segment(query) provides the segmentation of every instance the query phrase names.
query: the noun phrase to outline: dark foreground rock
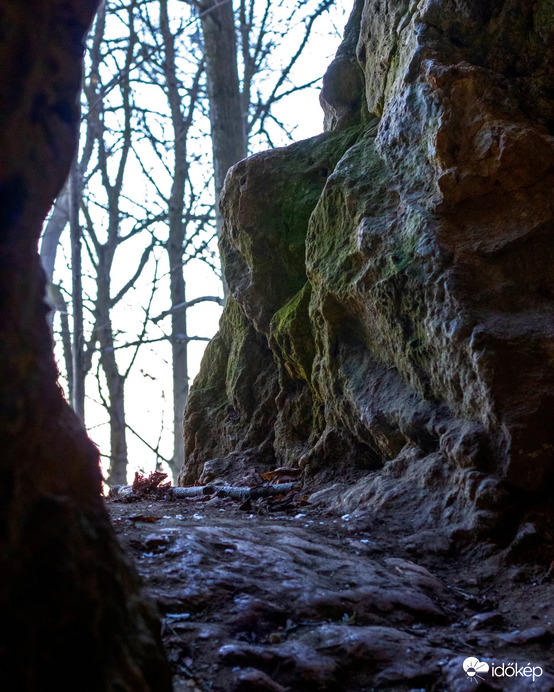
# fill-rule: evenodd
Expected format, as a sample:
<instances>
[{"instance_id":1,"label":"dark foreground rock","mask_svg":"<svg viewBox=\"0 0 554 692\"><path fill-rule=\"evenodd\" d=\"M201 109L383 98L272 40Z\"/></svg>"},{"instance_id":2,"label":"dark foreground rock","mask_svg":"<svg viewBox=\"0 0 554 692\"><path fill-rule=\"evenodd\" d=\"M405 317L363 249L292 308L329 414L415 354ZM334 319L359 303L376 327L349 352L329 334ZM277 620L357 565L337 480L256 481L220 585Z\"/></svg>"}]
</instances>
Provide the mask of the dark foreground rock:
<instances>
[{"instance_id":1,"label":"dark foreground rock","mask_svg":"<svg viewBox=\"0 0 554 692\"><path fill-rule=\"evenodd\" d=\"M512 541L520 526L530 522L539 528L552 512L554 457L554 298L553 191L554 185L554 78L553 17L551 0L419 0L357 1L338 54L325 76L321 98L327 132L312 140L256 155L234 166L227 178L222 199L224 225L221 246L230 299L191 392L185 418L186 459L180 481L197 482L206 463L218 462L221 475L229 477L249 467L296 466L322 481L344 481L343 511L379 506L424 532L442 524L472 540L496 536Z\"/></svg>"},{"instance_id":2,"label":"dark foreground rock","mask_svg":"<svg viewBox=\"0 0 554 692\"><path fill-rule=\"evenodd\" d=\"M44 302L44 278L36 249L42 222L66 177L75 148L84 36L98 3L93 0L4 0L0 7L0 622L0 689L10 692L34 692L48 689L62 692L169 691L170 679L160 640L160 629L153 608L142 599L138 578L120 550L102 502L98 452L67 405L58 384Z\"/></svg>"},{"instance_id":3,"label":"dark foreground rock","mask_svg":"<svg viewBox=\"0 0 554 692\"><path fill-rule=\"evenodd\" d=\"M497 557L489 546L457 554L431 541L417 550L405 543L405 533L367 515L331 515L310 504L275 512L263 501L244 512L237 503L214 496L207 500L109 502L109 509L121 539L133 555L148 590L163 613L163 636L173 668L175 692L285 692L367 692L371 690L457 692L477 690L554 690L554 668L551 654L554 637L554 585L545 567L519 567ZM494 666L497 675L482 674L483 680L468 677L462 665L469 656ZM498 665L516 665L524 669L528 664L535 669L535 681L524 675L501 676Z\"/></svg>"}]
</instances>

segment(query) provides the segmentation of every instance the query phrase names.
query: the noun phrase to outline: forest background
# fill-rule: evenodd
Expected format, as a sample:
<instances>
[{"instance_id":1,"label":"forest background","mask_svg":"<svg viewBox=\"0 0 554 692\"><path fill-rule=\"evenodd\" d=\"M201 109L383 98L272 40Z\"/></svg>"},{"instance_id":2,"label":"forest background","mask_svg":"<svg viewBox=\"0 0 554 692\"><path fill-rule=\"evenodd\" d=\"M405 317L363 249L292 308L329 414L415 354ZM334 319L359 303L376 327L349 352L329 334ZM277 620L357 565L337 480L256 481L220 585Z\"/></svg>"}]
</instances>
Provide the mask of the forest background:
<instances>
[{"instance_id":1,"label":"forest background","mask_svg":"<svg viewBox=\"0 0 554 692\"><path fill-rule=\"evenodd\" d=\"M188 0L104 0L88 38L82 99L82 122L79 151L68 181L45 224L40 250L47 277L52 327L62 388L99 448L107 484L125 483L135 471L163 470L175 478L183 462L182 417L190 384L197 371L206 343L215 333L225 296L216 242L221 223L215 202L229 166L247 155L321 133L322 113L317 100L323 73L339 44L348 9L338 0Z\"/></svg>"}]
</instances>

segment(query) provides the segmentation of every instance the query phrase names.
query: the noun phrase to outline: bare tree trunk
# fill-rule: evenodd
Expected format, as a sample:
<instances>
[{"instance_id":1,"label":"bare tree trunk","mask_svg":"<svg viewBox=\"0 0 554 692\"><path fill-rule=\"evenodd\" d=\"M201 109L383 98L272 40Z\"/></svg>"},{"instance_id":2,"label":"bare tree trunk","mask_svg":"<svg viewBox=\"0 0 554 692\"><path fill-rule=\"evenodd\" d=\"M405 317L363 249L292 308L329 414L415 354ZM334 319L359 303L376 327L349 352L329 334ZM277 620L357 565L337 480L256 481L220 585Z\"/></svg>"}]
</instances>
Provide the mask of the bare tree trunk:
<instances>
[{"instance_id":1,"label":"bare tree trunk","mask_svg":"<svg viewBox=\"0 0 554 692\"><path fill-rule=\"evenodd\" d=\"M173 414L174 446L171 469L175 483L184 459L183 417L189 389L187 313L185 309L172 312L172 337L171 341L172 347L173 371ZM171 273L171 298L174 302L179 294L185 298L185 286L182 269Z\"/></svg>"},{"instance_id":2,"label":"bare tree trunk","mask_svg":"<svg viewBox=\"0 0 554 692\"><path fill-rule=\"evenodd\" d=\"M169 235L167 248L170 271L170 291L171 305L178 305L186 301L185 284L183 270L183 260L186 225L183 220L185 185L188 173L187 152L187 133L192 116L196 94L191 105L188 120L183 117L181 101L176 71L174 37L170 31L167 8L167 0L160 0L160 26L164 44L164 72L166 92L171 112L175 143L173 179L169 202ZM175 482L184 459L183 415L189 389L188 376L188 349L187 310L183 309L171 312L171 338L173 373L173 415L174 449L170 466Z\"/></svg>"},{"instance_id":3,"label":"bare tree trunk","mask_svg":"<svg viewBox=\"0 0 554 692\"><path fill-rule=\"evenodd\" d=\"M54 311L58 313L60 317L61 327L61 339L66 370L66 377L68 386L67 401L71 402L73 398L73 363L72 342L67 303L59 285L47 283L47 302L52 307L52 311L48 313L48 318L52 316ZM52 330L52 320L49 319L49 326Z\"/></svg>"},{"instance_id":4,"label":"bare tree trunk","mask_svg":"<svg viewBox=\"0 0 554 692\"><path fill-rule=\"evenodd\" d=\"M247 140L245 128L246 116L243 112L238 73L236 35L232 3L218 0L204 0L201 6L200 15L205 51L206 74L209 103L214 169L214 178L216 201L216 219L219 238L222 223L218 201L228 168L247 156Z\"/></svg>"},{"instance_id":5,"label":"bare tree trunk","mask_svg":"<svg viewBox=\"0 0 554 692\"><path fill-rule=\"evenodd\" d=\"M52 213L44 231L42 237L40 249L41 260L48 282L52 283L57 251L61 235L67 224L69 217L69 186L67 182L57 199Z\"/></svg>"},{"instance_id":6,"label":"bare tree trunk","mask_svg":"<svg viewBox=\"0 0 554 692\"><path fill-rule=\"evenodd\" d=\"M60 312L61 334L66 372L66 376L68 389L67 396L68 401L71 401L73 396L73 360L70 325L66 306L65 311Z\"/></svg>"},{"instance_id":7,"label":"bare tree trunk","mask_svg":"<svg viewBox=\"0 0 554 692\"><path fill-rule=\"evenodd\" d=\"M110 485L117 484L125 484L127 480L127 455L126 432L124 397L124 388L125 378L119 373L115 359L115 354L113 348L102 348L101 355L101 365L106 377L109 394L109 402L108 406L110 427L110 472L107 480Z\"/></svg>"},{"instance_id":8,"label":"bare tree trunk","mask_svg":"<svg viewBox=\"0 0 554 692\"><path fill-rule=\"evenodd\" d=\"M106 378L109 398L104 403L110 419L110 469L108 481L113 484L125 484L127 471L127 453L124 396L125 377L119 371L115 353L115 346L110 312L116 301L111 298L111 274L115 253L121 241L120 231L121 215L120 203L126 167L131 147L131 119L132 109L130 79L130 71L134 61L134 51L137 40L135 17L136 1L132 0L127 9L129 34L124 65L119 76L118 85L121 93L124 122L121 133L122 143L119 153L119 160L112 183L108 163L112 151L106 139L106 129L103 118L104 96L98 73L92 75L89 83L84 86L89 106L89 131L85 148L95 140L98 144L98 165L107 199L108 224L106 242L100 243L90 214L86 214L88 235L95 249L97 257L96 267L97 295L95 308L96 320L91 343L100 342L100 363ZM92 69L98 70L102 54L102 30L105 25L107 4L102 2L91 52ZM75 387L78 373L74 372ZM82 362L85 366L85 354Z\"/></svg>"},{"instance_id":9,"label":"bare tree trunk","mask_svg":"<svg viewBox=\"0 0 554 692\"><path fill-rule=\"evenodd\" d=\"M77 160L75 156L71 169L68 183L69 195L69 216L71 239L72 284L73 340L73 358L72 362L73 382L71 402L74 410L79 419L84 423L85 411L85 382L84 355L83 314L82 272L81 259L81 230L79 220L79 215L81 191L81 185L79 177Z\"/></svg>"},{"instance_id":10,"label":"bare tree trunk","mask_svg":"<svg viewBox=\"0 0 554 692\"><path fill-rule=\"evenodd\" d=\"M100 343L100 363L106 379L108 398L104 404L109 414L110 434L110 468L107 480L110 484L125 484L127 480L127 452L124 395L125 378L119 371L116 358L111 316L110 278L114 255L117 247L117 226L119 218L115 195L110 195L110 217L108 239L105 245L99 247L98 257L96 313L97 317L94 338Z\"/></svg>"}]
</instances>

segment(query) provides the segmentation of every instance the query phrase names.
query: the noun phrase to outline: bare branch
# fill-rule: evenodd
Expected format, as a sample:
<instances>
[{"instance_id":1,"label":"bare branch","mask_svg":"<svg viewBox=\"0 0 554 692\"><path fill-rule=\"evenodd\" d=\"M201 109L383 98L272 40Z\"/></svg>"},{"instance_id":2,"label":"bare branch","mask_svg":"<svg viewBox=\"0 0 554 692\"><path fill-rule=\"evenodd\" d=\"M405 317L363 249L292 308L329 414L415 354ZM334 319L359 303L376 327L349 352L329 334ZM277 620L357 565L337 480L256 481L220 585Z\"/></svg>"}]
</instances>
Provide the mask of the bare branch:
<instances>
[{"instance_id":1,"label":"bare branch","mask_svg":"<svg viewBox=\"0 0 554 692\"><path fill-rule=\"evenodd\" d=\"M95 350L101 353L104 352L111 352L127 348L137 347L137 345L157 343L164 341L171 341L173 337L169 335L165 335L159 338L138 340L115 346L101 347ZM177 335L177 338L184 343L194 341L202 341L207 342L211 341L212 337L195 336Z\"/></svg>"},{"instance_id":2,"label":"bare branch","mask_svg":"<svg viewBox=\"0 0 554 692\"><path fill-rule=\"evenodd\" d=\"M155 246L155 239L153 239L151 243L147 246L143 252L135 273L113 298L110 301L110 307L114 307L135 284L142 272Z\"/></svg>"},{"instance_id":3,"label":"bare branch","mask_svg":"<svg viewBox=\"0 0 554 692\"><path fill-rule=\"evenodd\" d=\"M154 275L154 279L152 291L151 291L148 304L146 308L141 333L138 339L139 343L143 341L146 333L147 327L150 317L151 308L155 293L157 280L158 266L158 262L156 262ZM127 379L136 359L140 347L142 343L136 345L135 351L131 359L124 376L125 381Z\"/></svg>"},{"instance_id":4,"label":"bare branch","mask_svg":"<svg viewBox=\"0 0 554 692\"><path fill-rule=\"evenodd\" d=\"M146 446L153 452L157 455L156 456L169 465L171 461L163 457L159 452L159 446L157 450L149 443L138 433L137 433L135 429L126 422L125 427L134 435Z\"/></svg>"},{"instance_id":5,"label":"bare branch","mask_svg":"<svg viewBox=\"0 0 554 692\"><path fill-rule=\"evenodd\" d=\"M203 302L214 302L223 307L225 303L224 299L218 296L204 296L183 302L173 306L156 317L151 320L155 324L157 323L167 316L178 310L186 310L193 306Z\"/></svg>"}]
</instances>

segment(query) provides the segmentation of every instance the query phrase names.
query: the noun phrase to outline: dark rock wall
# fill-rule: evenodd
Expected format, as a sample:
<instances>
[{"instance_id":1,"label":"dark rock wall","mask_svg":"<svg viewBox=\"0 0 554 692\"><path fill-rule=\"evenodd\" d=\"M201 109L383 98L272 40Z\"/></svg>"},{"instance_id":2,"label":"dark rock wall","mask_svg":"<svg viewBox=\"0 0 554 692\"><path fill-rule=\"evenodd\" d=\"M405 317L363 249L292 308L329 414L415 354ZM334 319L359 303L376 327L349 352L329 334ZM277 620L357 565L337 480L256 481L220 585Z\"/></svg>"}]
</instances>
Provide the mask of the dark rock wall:
<instances>
[{"instance_id":1,"label":"dark rock wall","mask_svg":"<svg viewBox=\"0 0 554 692\"><path fill-rule=\"evenodd\" d=\"M551 0L432 0L381 2L357 1L341 46L324 79L321 100L328 132L311 140L248 158L229 171L222 200L225 222L221 246L227 281L233 298L223 314L220 332L208 349L185 415L186 458L181 480L196 481L206 462L218 457L229 471L248 464L293 464L322 479L343 479L355 472L361 480L343 495L344 506L385 508L411 502L413 521L423 524L442 522L487 535L502 525L514 499L545 497L552 489L554 466L554 200L554 13Z\"/></svg>"},{"instance_id":2,"label":"dark rock wall","mask_svg":"<svg viewBox=\"0 0 554 692\"><path fill-rule=\"evenodd\" d=\"M31 691L42 689L102 691L109 690L170 690L168 668L160 646L159 626L150 607L142 601L137 576L127 564L115 539L100 496L101 484L97 450L88 439L59 390L43 296L45 282L36 248L42 221L66 178L75 146L84 36L98 3L93 0L6 0L0 6L0 609L0 689Z\"/></svg>"}]
</instances>

